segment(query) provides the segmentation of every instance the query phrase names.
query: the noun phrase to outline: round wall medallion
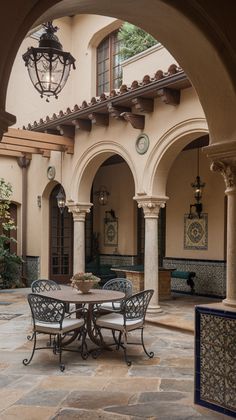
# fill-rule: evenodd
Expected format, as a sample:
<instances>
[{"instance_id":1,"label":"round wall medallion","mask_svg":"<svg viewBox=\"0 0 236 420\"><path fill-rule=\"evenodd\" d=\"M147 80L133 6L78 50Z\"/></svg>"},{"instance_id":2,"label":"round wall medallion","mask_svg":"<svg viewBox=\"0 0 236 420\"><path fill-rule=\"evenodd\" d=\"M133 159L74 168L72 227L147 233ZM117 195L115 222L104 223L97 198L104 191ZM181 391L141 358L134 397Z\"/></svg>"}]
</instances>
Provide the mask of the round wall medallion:
<instances>
[{"instance_id":1,"label":"round wall medallion","mask_svg":"<svg viewBox=\"0 0 236 420\"><path fill-rule=\"evenodd\" d=\"M147 152L149 145L149 137L145 134L143 133L139 135L136 141L135 148L136 146L136 150L139 154L143 154Z\"/></svg>"},{"instance_id":2,"label":"round wall medallion","mask_svg":"<svg viewBox=\"0 0 236 420\"><path fill-rule=\"evenodd\" d=\"M56 172L55 167L53 166L49 166L47 170L47 176L49 180L53 180L55 178Z\"/></svg>"}]
</instances>

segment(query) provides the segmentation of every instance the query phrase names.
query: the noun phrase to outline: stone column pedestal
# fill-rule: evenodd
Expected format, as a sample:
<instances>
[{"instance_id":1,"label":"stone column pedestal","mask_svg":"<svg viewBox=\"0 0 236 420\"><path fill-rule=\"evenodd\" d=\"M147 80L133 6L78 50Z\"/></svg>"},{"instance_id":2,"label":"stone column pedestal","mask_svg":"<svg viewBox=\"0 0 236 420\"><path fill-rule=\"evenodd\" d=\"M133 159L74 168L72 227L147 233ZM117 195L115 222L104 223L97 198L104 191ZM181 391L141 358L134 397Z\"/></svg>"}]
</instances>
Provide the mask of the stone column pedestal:
<instances>
[{"instance_id":1,"label":"stone column pedestal","mask_svg":"<svg viewBox=\"0 0 236 420\"><path fill-rule=\"evenodd\" d=\"M154 293L148 308L147 312L155 314L162 311L159 305L159 295L158 291L159 285L159 276L158 253L158 220L159 212L160 208L165 206L166 197L164 198L146 197L142 199L137 199L139 207L142 207L144 213L145 223L145 240L144 263L144 289L153 289Z\"/></svg>"},{"instance_id":2,"label":"stone column pedestal","mask_svg":"<svg viewBox=\"0 0 236 420\"><path fill-rule=\"evenodd\" d=\"M89 213L92 205L91 203L78 203L74 204L70 203L67 203L68 211L73 214L74 228L74 236L73 259L73 273L84 272L85 270L85 223L86 213Z\"/></svg>"}]
</instances>

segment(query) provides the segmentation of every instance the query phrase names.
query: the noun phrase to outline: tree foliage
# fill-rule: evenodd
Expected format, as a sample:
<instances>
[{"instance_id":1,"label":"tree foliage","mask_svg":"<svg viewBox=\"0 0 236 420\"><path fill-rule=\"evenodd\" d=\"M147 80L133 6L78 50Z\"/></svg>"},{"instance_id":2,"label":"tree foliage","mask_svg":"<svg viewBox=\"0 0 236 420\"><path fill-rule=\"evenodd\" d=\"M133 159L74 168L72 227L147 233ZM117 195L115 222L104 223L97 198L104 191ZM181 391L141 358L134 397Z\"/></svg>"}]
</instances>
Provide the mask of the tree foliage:
<instances>
[{"instance_id":1,"label":"tree foliage","mask_svg":"<svg viewBox=\"0 0 236 420\"><path fill-rule=\"evenodd\" d=\"M0 241L0 249L1 271L0 277L2 278L3 287L11 287L16 281L17 274L19 274L19 266L22 262L22 259L15 254L10 252L10 243L16 241L11 235L11 231L16 229L14 221L11 217L10 212L10 205L11 203L10 198L12 194L12 188L11 184L7 182L2 178L0 178L0 224L1 228Z\"/></svg>"},{"instance_id":2,"label":"tree foliage","mask_svg":"<svg viewBox=\"0 0 236 420\"><path fill-rule=\"evenodd\" d=\"M120 29L118 34L118 38L121 42L121 48L120 52L122 59L127 59L155 45L158 41L149 34L140 28L133 25L127 22L125 22Z\"/></svg>"}]
</instances>

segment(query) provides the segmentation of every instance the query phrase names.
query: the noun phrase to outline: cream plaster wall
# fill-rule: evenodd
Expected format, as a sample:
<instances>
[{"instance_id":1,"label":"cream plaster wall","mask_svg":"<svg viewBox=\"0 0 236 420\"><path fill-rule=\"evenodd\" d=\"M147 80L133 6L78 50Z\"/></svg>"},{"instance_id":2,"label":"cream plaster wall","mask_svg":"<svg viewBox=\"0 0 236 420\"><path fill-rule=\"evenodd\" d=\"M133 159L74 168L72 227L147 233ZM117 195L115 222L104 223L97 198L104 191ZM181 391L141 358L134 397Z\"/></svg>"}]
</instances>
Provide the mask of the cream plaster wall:
<instances>
[{"instance_id":1,"label":"cream plaster wall","mask_svg":"<svg viewBox=\"0 0 236 420\"><path fill-rule=\"evenodd\" d=\"M203 189L202 204L203 202L203 212L208 214L208 250L185 250L183 246L184 242L184 214L189 213L189 205L195 203L193 191L191 184L195 180L197 173L197 149L184 151L177 157L169 173L167 188L167 194L169 197L166 208L166 256L182 258L222 260L225 258L224 251L224 195L225 187L223 179L220 174L212 173L209 168L209 163L206 157L201 153L200 156L200 171L201 180L207 184Z\"/></svg>"},{"instance_id":2,"label":"cream plaster wall","mask_svg":"<svg viewBox=\"0 0 236 420\"><path fill-rule=\"evenodd\" d=\"M49 104L44 98L42 99L32 84L22 58L23 53L26 52L28 47L34 46L38 46L38 41L30 37L26 38L21 45L14 62L9 82L7 94L7 107L10 112L16 115L17 119L16 126L21 128L23 125L27 126L28 124L52 114L64 110L68 107L73 108L76 103L81 104L83 100L89 101L96 93L96 47L103 37L107 35L108 29L112 31L120 25L120 21L107 17L91 15L79 15L72 17L67 17L53 21L54 25L59 27L57 35L63 46L63 51L70 51L75 58L76 70L71 70L70 75L65 86L59 95L57 100L51 97Z\"/></svg>"},{"instance_id":3,"label":"cream plaster wall","mask_svg":"<svg viewBox=\"0 0 236 420\"><path fill-rule=\"evenodd\" d=\"M99 205L96 196L94 196L94 231L100 233L100 253L107 254L118 253L124 255L133 255L137 253L136 236L136 230L137 220L136 216L137 212L137 204L133 201L134 191L134 184L132 174L126 163L120 163L122 164L109 165L101 167L96 174L94 185L94 192L98 191L101 185L105 185L110 193L108 202L106 206ZM104 222L105 212L111 209L113 209L118 220L118 246L104 246Z\"/></svg>"},{"instance_id":4,"label":"cream plaster wall","mask_svg":"<svg viewBox=\"0 0 236 420\"><path fill-rule=\"evenodd\" d=\"M178 64L177 63L174 57L169 53L167 49L162 46L161 44L157 44L150 48L122 62L123 76L123 83L129 85L135 80L141 81L145 75L147 74L153 77L157 70L167 71L169 66L174 63Z\"/></svg>"}]
</instances>

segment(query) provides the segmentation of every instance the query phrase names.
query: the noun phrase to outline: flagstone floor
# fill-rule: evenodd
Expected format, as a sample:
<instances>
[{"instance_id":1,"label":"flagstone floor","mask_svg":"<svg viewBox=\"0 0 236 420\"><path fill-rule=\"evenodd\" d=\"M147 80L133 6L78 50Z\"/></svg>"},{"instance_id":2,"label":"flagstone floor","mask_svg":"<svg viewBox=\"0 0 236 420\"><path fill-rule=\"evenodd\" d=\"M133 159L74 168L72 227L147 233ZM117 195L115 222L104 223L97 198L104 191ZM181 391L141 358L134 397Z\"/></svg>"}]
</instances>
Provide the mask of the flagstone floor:
<instances>
[{"instance_id":1,"label":"flagstone floor","mask_svg":"<svg viewBox=\"0 0 236 420\"><path fill-rule=\"evenodd\" d=\"M189 296L177 296L171 301L160 303L164 312L154 317L149 317L150 321L145 330L145 342L148 349L154 351L155 355L153 359L148 359L139 347L131 346L129 351L132 361L132 366L128 368L124 362L122 352L112 351L104 351L96 360L91 357L84 361L77 353L64 352L63 357L66 367L63 373L59 370L57 357L46 350L37 351L30 365L24 366L21 361L30 354L32 343L27 340L27 335L30 331L30 315L26 295L30 289L20 289L12 291L0 291L0 420L70 420L74 419L89 420L136 420L140 419L175 420L225 420L231 418L193 404L193 321L194 303L203 303L206 299ZM139 337L135 332L132 338Z\"/></svg>"}]
</instances>

